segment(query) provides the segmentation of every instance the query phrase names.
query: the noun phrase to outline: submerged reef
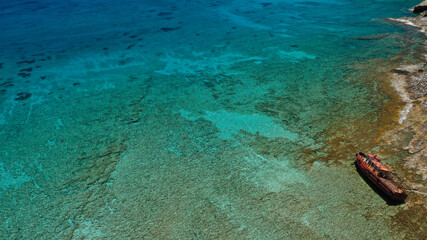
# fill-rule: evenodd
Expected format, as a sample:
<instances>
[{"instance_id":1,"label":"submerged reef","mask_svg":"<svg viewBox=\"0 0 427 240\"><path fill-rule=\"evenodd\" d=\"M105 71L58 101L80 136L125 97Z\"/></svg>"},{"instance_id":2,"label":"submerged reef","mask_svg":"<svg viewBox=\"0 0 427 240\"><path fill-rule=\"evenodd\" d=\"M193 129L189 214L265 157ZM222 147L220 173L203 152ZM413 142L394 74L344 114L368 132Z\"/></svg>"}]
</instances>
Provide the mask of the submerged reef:
<instances>
[{"instance_id":1,"label":"submerged reef","mask_svg":"<svg viewBox=\"0 0 427 240\"><path fill-rule=\"evenodd\" d=\"M163 1L106 1L102 4L90 1L54 6L35 19L26 10L30 4L11 8L10 21L5 26L0 74L0 239L388 239L423 239L425 204L421 166L411 163L409 156L421 162L424 140L416 109L423 107L425 67L417 33L395 24L386 24L376 19L408 14L400 10L412 6L400 1L388 0L367 4L363 1L278 1L266 2L235 0L231 1L175 1L173 6ZM406 204L391 205L375 192L358 174L353 164L356 151L376 152L399 176L405 178L411 190Z\"/></svg>"}]
</instances>

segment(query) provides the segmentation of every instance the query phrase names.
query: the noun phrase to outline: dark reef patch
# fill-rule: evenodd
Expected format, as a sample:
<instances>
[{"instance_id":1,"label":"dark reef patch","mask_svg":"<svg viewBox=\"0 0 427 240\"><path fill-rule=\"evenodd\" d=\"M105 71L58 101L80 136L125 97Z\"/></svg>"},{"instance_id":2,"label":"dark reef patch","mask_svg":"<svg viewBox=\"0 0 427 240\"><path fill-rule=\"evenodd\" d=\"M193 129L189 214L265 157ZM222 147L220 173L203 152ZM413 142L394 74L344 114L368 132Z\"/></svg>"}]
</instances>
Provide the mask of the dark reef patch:
<instances>
[{"instance_id":1,"label":"dark reef patch","mask_svg":"<svg viewBox=\"0 0 427 240\"><path fill-rule=\"evenodd\" d=\"M22 72L20 73L18 73L18 75L24 78L31 76L31 74Z\"/></svg>"},{"instance_id":2,"label":"dark reef patch","mask_svg":"<svg viewBox=\"0 0 427 240\"><path fill-rule=\"evenodd\" d=\"M360 40L370 41L371 40L377 40L381 39L386 38L390 35L388 34L376 34L378 35L364 36L356 36L355 39Z\"/></svg>"},{"instance_id":3,"label":"dark reef patch","mask_svg":"<svg viewBox=\"0 0 427 240\"><path fill-rule=\"evenodd\" d=\"M32 60L25 60L17 62L16 64L20 65L21 64L30 64L35 63L35 59L30 59Z\"/></svg>"},{"instance_id":4,"label":"dark reef patch","mask_svg":"<svg viewBox=\"0 0 427 240\"><path fill-rule=\"evenodd\" d=\"M406 70L394 69L393 69L392 72L395 73L403 75L408 75L411 73L407 71Z\"/></svg>"},{"instance_id":5,"label":"dark reef patch","mask_svg":"<svg viewBox=\"0 0 427 240\"><path fill-rule=\"evenodd\" d=\"M263 7L267 7L273 4L268 2L267 2L265 3L260 3Z\"/></svg>"},{"instance_id":6,"label":"dark reef patch","mask_svg":"<svg viewBox=\"0 0 427 240\"><path fill-rule=\"evenodd\" d=\"M33 68L24 68L26 69L21 69L20 72L32 72Z\"/></svg>"},{"instance_id":7,"label":"dark reef patch","mask_svg":"<svg viewBox=\"0 0 427 240\"><path fill-rule=\"evenodd\" d=\"M31 97L32 95L31 93L25 92L21 92L16 95L19 97L15 98L15 101L20 101L25 100Z\"/></svg>"},{"instance_id":8,"label":"dark reef patch","mask_svg":"<svg viewBox=\"0 0 427 240\"><path fill-rule=\"evenodd\" d=\"M81 84L80 82L77 82L73 83L73 86L77 86Z\"/></svg>"},{"instance_id":9,"label":"dark reef patch","mask_svg":"<svg viewBox=\"0 0 427 240\"><path fill-rule=\"evenodd\" d=\"M156 15L159 16L169 16L173 14L172 12L160 12Z\"/></svg>"},{"instance_id":10,"label":"dark reef patch","mask_svg":"<svg viewBox=\"0 0 427 240\"><path fill-rule=\"evenodd\" d=\"M172 28L168 27L165 27L160 29L164 32L168 32L180 29L182 27L176 27Z\"/></svg>"},{"instance_id":11,"label":"dark reef patch","mask_svg":"<svg viewBox=\"0 0 427 240\"><path fill-rule=\"evenodd\" d=\"M12 81L9 80L1 84L0 85L1 87L5 87L6 88L14 86L14 83L13 85Z\"/></svg>"},{"instance_id":12,"label":"dark reef patch","mask_svg":"<svg viewBox=\"0 0 427 240\"><path fill-rule=\"evenodd\" d=\"M128 50L135 46L135 42L134 44L129 45L126 49Z\"/></svg>"}]
</instances>

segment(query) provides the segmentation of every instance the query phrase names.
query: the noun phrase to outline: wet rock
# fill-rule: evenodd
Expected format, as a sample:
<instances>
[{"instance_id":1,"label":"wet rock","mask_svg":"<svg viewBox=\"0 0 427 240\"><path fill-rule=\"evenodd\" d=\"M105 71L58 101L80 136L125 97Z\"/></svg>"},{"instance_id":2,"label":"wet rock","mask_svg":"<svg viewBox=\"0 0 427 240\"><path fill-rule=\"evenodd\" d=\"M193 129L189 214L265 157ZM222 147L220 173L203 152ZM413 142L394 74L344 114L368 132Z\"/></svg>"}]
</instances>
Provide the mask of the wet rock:
<instances>
[{"instance_id":1,"label":"wet rock","mask_svg":"<svg viewBox=\"0 0 427 240\"><path fill-rule=\"evenodd\" d=\"M392 72L395 73L403 75L408 75L411 73L409 71L397 69L393 69Z\"/></svg>"},{"instance_id":2,"label":"wet rock","mask_svg":"<svg viewBox=\"0 0 427 240\"><path fill-rule=\"evenodd\" d=\"M421 13L427 10L427 1L423 1L423 2L414 7L413 12L414 13Z\"/></svg>"},{"instance_id":3,"label":"wet rock","mask_svg":"<svg viewBox=\"0 0 427 240\"><path fill-rule=\"evenodd\" d=\"M31 97L32 94L27 92L21 92L16 95L19 97L15 98L15 101L20 101L25 100Z\"/></svg>"}]
</instances>

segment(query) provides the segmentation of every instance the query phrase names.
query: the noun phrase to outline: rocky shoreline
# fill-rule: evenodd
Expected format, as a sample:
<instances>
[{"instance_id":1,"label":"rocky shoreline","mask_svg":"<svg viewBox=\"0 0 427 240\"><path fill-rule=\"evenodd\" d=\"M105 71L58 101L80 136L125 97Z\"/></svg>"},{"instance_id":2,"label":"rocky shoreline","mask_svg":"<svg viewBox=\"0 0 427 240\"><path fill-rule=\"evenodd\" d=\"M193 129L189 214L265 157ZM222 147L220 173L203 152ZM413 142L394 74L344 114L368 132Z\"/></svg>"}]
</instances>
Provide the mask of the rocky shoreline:
<instances>
[{"instance_id":1,"label":"rocky shoreline","mask_svg":"<svg viewBox=\"0 0 427 240\"><path fill-rule=\"evenodd\" d=\"M427 1L424 1L410 10L418 15L414 17L390 18L390 20L414 27L419 32L424 34L425 38L423 46L417 54L420 60L415 63L407 62L392 70L389 75L391 83L395 90L400 96L404 104L400 111L399 125L393 130L385 134L383 140L390 145L394 142L398 141L402 141L402 132L408 133L405 136L410 136L407 142L403 148L407 153L404 165L408 170L404 177L408 185L415 196L406 203L409 205L420 205L427 209L427 160L427 141L426 137L427 129L427 34Z\"/></svg>"}]
</instances>

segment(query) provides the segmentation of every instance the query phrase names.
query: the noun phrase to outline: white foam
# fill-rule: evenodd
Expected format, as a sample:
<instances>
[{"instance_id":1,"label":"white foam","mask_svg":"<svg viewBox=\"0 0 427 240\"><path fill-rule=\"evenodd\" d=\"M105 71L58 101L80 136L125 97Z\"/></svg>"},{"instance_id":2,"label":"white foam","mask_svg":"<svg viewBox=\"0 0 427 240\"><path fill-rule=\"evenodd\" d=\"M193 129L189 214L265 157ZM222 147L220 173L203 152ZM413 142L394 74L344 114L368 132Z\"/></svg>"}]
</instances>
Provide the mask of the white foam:
<instances>
[{"instance_id":1,"label":"white foam","mask_svg":"<svg viewBox=\"0 0 427 240\"><path fill-rule=\"evenodd\" d=\"M400 22L404 23L404 24L416 27L418 27L418 26L411 22L411 21L403 19L393 18L389 18L389 19Z\"/></svg>"},{"instance_id":2,"label":"white foam","mask_svg":"<svg viewBox=\"0 0 427 240\"><path fill-rule=\"evenodd\" d=\"M420 33L421 32L425 32L425 30L421 27L408 20L395 18L388 18L391 20L403 23L409 26L411 26L419 28Z\"/></svg>"},{"instance_id":3,"label":"white foam","mask_svg":"<svg viewBox=\"0 0 427 240\"><path fill-rule=\"evenodd\" d=\"M406 119L408 114L413 106L413 104L411 103L407 103L409 104L406 104L404 108L400 111L401 116L398 121L401 124Z\"/></svg>"},{"instance_id":4,"label":"white foam","mask_svg":"<svg viewBox=\"0 0 427 240\"><path fill-rule=\"evenodd\" d=\"M393 86L400 96L402 100L406 103L405 107L400 111L400 116L401 116L398 121L401 125L405 119L406 119L408 114L413 106L412 101L405 89L405 87L404 89L405 84L404 80L397 77L397 74L393 74L396 76L391 80Z\"/></svg>"}]
</instances>

